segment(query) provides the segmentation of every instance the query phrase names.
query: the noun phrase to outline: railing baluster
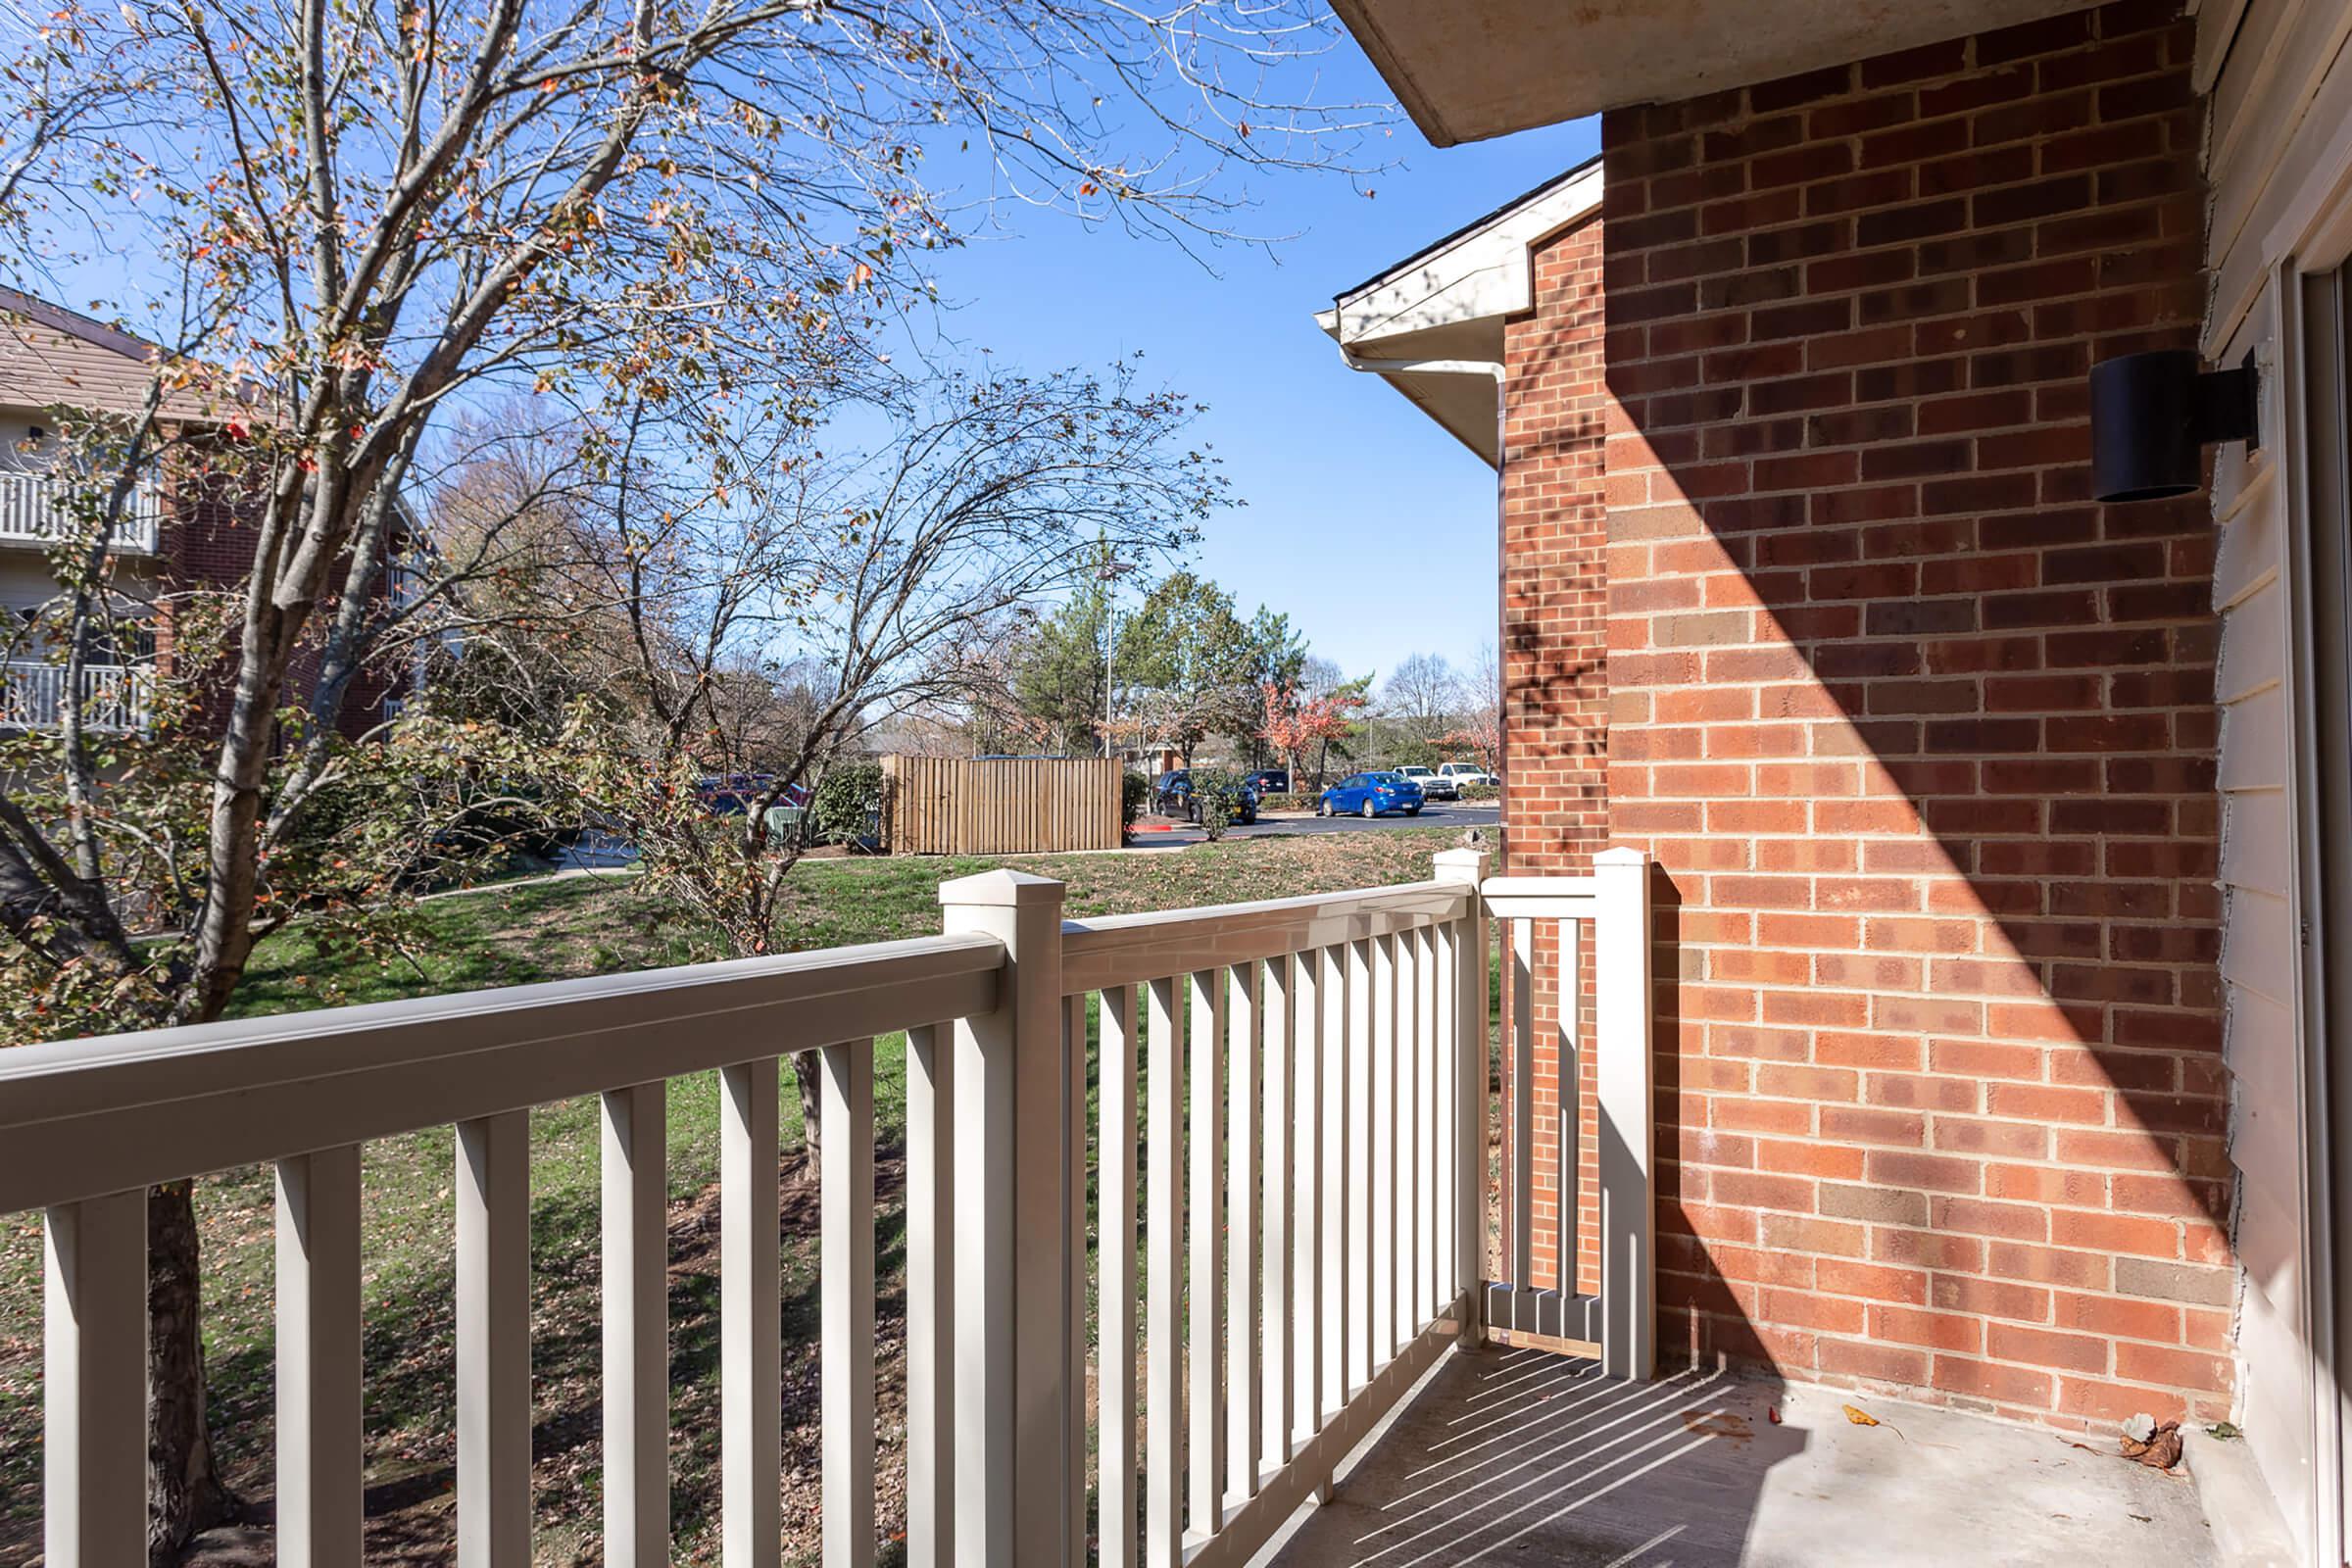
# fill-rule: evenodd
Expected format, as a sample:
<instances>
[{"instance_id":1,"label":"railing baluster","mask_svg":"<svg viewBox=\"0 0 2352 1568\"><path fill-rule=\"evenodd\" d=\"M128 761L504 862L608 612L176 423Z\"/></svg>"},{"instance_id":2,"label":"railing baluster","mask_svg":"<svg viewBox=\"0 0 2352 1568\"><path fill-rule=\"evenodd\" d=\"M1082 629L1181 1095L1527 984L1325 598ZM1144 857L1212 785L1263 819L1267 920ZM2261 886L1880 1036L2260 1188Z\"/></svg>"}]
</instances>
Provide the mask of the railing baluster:
<instances>
[{"instance_id":1,"label":"railing baluster","mask_svg":"<svg viewBox=\"0 0 2352 1568\"><path fill-rule=\"evenodd\" d=\"M1294 1227L1294 1116L1291 1108L1295 1083L1292 958L1286 955L1264 960L1260 982L1264 1050L1263 1261L1262 1282L1263 1389L1257 1396L1261 1424L1258 1451L1258 1472L1281 1467L1290 1458L1289 1417L1295 1383L1292 1320L1291 1234Z\"/></svg>"},{"instance_id":2,"label":"railing baluster","mask_svg":"<svg viewBox=\"0 0 2352 1568\"><path fill-rule=\"evenodd\" d=\"M1465 912L1449 927L1446 1051L1442 1066L1452 1093L1450 1130L1450 1246L1446 1251L1446 1295L1463 1303L1462 1338L1474 1344L1483 1336L1486 1311L1489 1077L1490 961L1482 887L1489 858L1478 850L1444 851L1435 858L1438 879L1466 887Z\"/></svg>"},{"instance_id":3,"label":"railing baluster","mask_svg":"<svg viewBox=\"0 0 2352 1568\"><path fill-rule=\"evenodd\" d=\"M820 1400L822 1558L825 1568L871 1568L875 1554L874 1463L875 1419L875 1333L873 1041L868 1039L825 1047L821 1054L820 1161Z\"/></svg>"},{"instance_id":4,"label":"railing baluster","mask_svg":"<svg viewBox=\"0 0 2352 1568\"><path fill-rule=\"evenodd\" d=\"M118 1568L146 1561L146 1462L147 1193L139 1189L52 1207L45 1214L44 1388L44 1559L49 1568Z\"/></svg>"},{"instance_id":5,"label":"railing baluster","mask_svg":"<svg viewBox=\"0 0 2352 1568\"><path fill-rule=\"evenodd\" d=\"M458 1553L461 1568L521 1568L530 1561L531 1481L529 1235L529 1112L516 1109L458 1124L456 1156Z\"/></svg>"},{"instance_id":6,"label":"railing baluster","mask_svg":"<svg viewBox=\"0 0 2352 1568\"><path fill-rule=\"evenodd\" d=\"M1580 1288L1581 1133L1583 1043L1581 1029L1580 942L1583 923L1570 917L1556 920L1555 1010L1557 1021L1555 1041L1559 1116L1556 1253L1558 1260L1558 1288L1563 1298L1575 1295Z\"/></svg>"},{"instance_id":7,"label":"railing baluster","mask_svg":"<svg viewBox=\"0 0 2352 1568\"><path fill-rule=\"evenodd\" d=\"M778 1171L778 1060L769 1057L722 1069L721 1211L721 1537L725 1568L774 1568L780 1559L781 1380Z\"/></svg>"},{"instance_id":8,"label":"railing baluster","mask_svg":"<svg viewBox=\"0 0 2352 1568\"><path fill-rule=\"evenodd\" d=\"M1371 1083L1368 1102L1371 1109L1369 1189L1371 1196L1370 1352L1366 1381L1392 1358L1396 1348L1397 1226L1396 970L1395 938L1381 935L1369 943L1372 992L1370 1003Z\"/></svg>"},{"instance_id":9,"label":"railing baluster","mask_svg":"<svg viewBox=\"0 0 2352 1568\"><path fill-rule=\"evenodd\" d=\"M1221 1492L1224 1480L1224 1370L1219 1309L1225 1272L1226 1240L1223 1219L1225 1045L1225 1003L1217 970L1196 971L1189 980L1191 1124L1189 1130L1191 1214L1189 1288L1191 1488L1188 1526L1198 1536L1213 1535L1222 1524Z\"/></svg>"},{"instance_id":10,"label":"railing baluster","mask_svg":"<svg viewBox=\"0 0 2352 1568\"><path fill-rule=\"evenodd\" d=\"M1324 1248L1321 1273L1323 1360L1322 1415L1327 1419L1342 1409L1349 1393L1353 1342L1349 1329L1362 1297L1353 1288L1353 1212L1362 1200L1360 1190L1353 1189L1354 1144L1361 1140L1350 1107L1356 1103L1359 1051L1351 1042L1352 1003L1348 983L1351 945L1321 950L1319 966L1322 1008L1322 1084L1325 1116L1322 1143L1322 1225Z\"/></svg>"},{"instance_id":11,"label":"railing baluster","mask_svg":"<svg viewBox=\"0 0 2352 1568\"><path fill-rule=\"evenodd\" d=\"M1398 1350L1419 1331L1417 1280L1422 1259L1417 1219L1422 1194L1421 1170L1422 1147L1418 1062L1421 1050L1419 990L1421 982L1417 932L1407 930L1394 937L1396 974L1396 1023L1394 1033L1396 1063L1396 1291L1393 1341Z\"/></svg>"},{"instance_id":12,"label":"railing baluster","mask_svg":"<svg viewBox=\"0 0 2352 1568\"><path fill-rule=\"evenodd\" d=\"M1226 1117L1231 1152L1227 1183L1229 1249L1224 1331L1227 1372L1227 1502L1236 1508L1256 1490L1261 1384L1258 1336L1260 1249L1258 1172L1258 1104L1263 1040L1257 1005L1255 964L1244 963L1228 968L1228 1093Z\"/></svg>"},{"instance_id":13,"label":"railing baluster","mask_svg":"<svg viewBox=\"0 0 2352 1568\"><path fill-rule=\"evenodd\" d=\"M1296 1173L1293 1195L1294 1281L1294 1336L1295 1383L1292 1393L1291 1443L1283 1451L1285 1456L1320 1429L1324 1297L1321 1268L1324 1230L1322 1102L1326 1093L1322 1044L1321 953L1310 951L1298 955L1292 964L1295 1076L1292 1104L1295 1133L1292 1152Z\"/></svg>"},{"instance_id":14,"label":"railing baluster","mask_svg":"<svg viewBox=\"0 0 2352 1568\"><path fill-rule=\"evenodd\" d=\"M1413 1328L1417 1332L1434 1318L1438 1309L1437 1262L1439 1251L1437 1228L1440 1183L1439 1140L1442 1117L1437 1070L1439 1023L1438 994L1442 975L1436 927L1423 926L1414 932L1417 1009L1415 1039L1417 1216Z\"/></svg>"},{"instance_id":15,"label":"railing baluster","mask_svg":"<svg viewBox=\"0 0 2352 1568\"><path fill-rule=\"evenodd\" d=\"M954 1299L952 1287L953 1179L952 1054L940 1028L922 1025L907 1032L906 1210L908 1453L907 1568L949 1568L952 1562Z\"/></svg>"},{"instance_id":16,"label":"railing baluster","mask_svg":"<svg viewBox=\"0 0 2352 1568\"><path fill-rule=\"evenodd\" d=\"M1140 1348L1137 1319L1137 1210L1138 1073L1136 991L1131 985L1102 992L1100 1036L1099 1241L1099 1557L1101 1568L1137 1568L1137 1363Z\"/></svg>"},{"instance_id":17,"label":"railing baluster","mask_svg":"<svg viewBox=\"0 0 2352 1568\"><path fill-rule=\"evenodd\" d=\"M1373 1097L1374 1070L1373 1024L1374 1006L1372 942L1366 939L1348 943L1347 1032L1349 1071L1348 1102L1358 1122L1350 1142L1346 1189L1348 1226L1348 1325L1346 1378L1339 1403L1344 1405L1359 1388L1369 1384L1375 1363L1372 1331L1372 1306L1375 1290L1371 1243L1375 1209L1372 1201L1374 1144L1372 1124L1379 1108Z\"/></svg>"},{"instance_id":18,"label":"railing baluster","mask_svg":"<svg viewBox=\"0 0 2352 1568\"><path fill-rule=\"evenodd\" d=\"M1088 1304L1092 1284L1087 1267L1090 1230L1089 1180L1090 1126L1088 1115L1088 996L1083 992L1064 996L1061 1002L1063 1060L1064 1216L1066 1227L1064 1375L1061 1386L1068 1392L1069 1439L1063 1449L1063 1494L1068 1500L1064 1563L1067 1568L1084 1568L1089 1559L1087 1398L1089 1354Z\"/></svg>"},{"instance_id":19,"label":"railing baluster","mask_svg":"<svg viewBox=\"0 0 2352 1568\"><path fill-rule=\"evenodd\" d=\"M1171 978L1149 983L1148 1192L1150 1205L1148 1282L1148 1347L1147 1562L1151 1568L1181 1568L1183 1561L1182 1492L1184 1475L1182 1356L1179 1351L1179 1327L1183 1300L1185 1172L1183 1153L1185 1078L1178 983Z\"/></svg>"},{"instance_id":20,"label":"railing baluster","mask_svg":"<svg viewBox=\"0 0 2352 1568\"><path fill-rule=\"evenodd\" d=\"M1505 1248L1511 1285L1522 1291L1532 1288L1533 1129L1533 1074L1532 1069L1534 944L1534 920L1520 916L1509 921L1512 984L1510 1032L1507 1044L1510 1126L1507 1140Z\"/></svg>"},{"instance_id":21,"label":"railing baluster","mask_svg":"<svg viewBox=\"0 0 2352 1568\"><path fill-rule=\"evenodd\" d=\"M276 1484L274 1532L277 1560L288 1568L357 1568L362 1556L364 1446L361 1254L361 1151L356 1144L287 1158L275 1166Z\"/></svg>"},{"instance_id":22,"label":"railing baluster","mask_svg":"<svg viewBox=\"0 0 2352 1568\"><path fill-rule=\"evenodd\" d=\"M659 1568L668 1562L669 1468L669 1390L666 1310L666 1085L659 1081L607 1092L602 1098L602 1244L605 1556L612 1568Z\"/></svg>"},{"instance_id":23,"label":"railing baluster","mask_svg":"<svg viewBox=\"0 0 2352 1568\"><path fill-rule=\"evenodd\" d=\"M1462 1205L1459 1189L1458 1127L1461 1042L1457 995L1461 920L1456 919L1434 927L1431 958L1434 977L1431 1079L1435 1098L1433 1120L1435 1145L1432 1163L1435 1202L1432 1266L1433 1313L1454 1305L1461 1286L1455 1275L1457 1215Z\"/></svg>"}]
</instances>

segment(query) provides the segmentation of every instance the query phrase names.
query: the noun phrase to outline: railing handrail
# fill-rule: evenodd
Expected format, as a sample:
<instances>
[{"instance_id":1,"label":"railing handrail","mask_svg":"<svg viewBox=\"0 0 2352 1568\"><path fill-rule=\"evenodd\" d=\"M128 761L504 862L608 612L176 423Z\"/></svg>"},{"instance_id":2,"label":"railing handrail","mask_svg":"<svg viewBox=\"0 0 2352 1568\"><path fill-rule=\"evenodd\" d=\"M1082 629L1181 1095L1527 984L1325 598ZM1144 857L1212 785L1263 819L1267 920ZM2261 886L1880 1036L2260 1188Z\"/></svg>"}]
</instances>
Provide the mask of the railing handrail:
<instances>
[{"instance_id":1,"label":"railing handrail","mask_svg":"<svg viewBox=\"0 0 2352 1568\"><path fill-rule=\"evenodd\" d=\"M1138 984L1187 972L1252 961L1408 930L1457 917L1474 891L1467 883L1429 881L1392 887L1096 918L1062 925L1063 990L1068 994Z\"/></svg>"},{"instance_id":2,"label":"railing handrail","mask_svg":"<svg viewBox=\"0 0 2352 1568\"><path fill-rule=\"evenodd\" d=\"M986 1011L995 1005L1004 948L993 938L950 935L562 981L14 1048L0 1055L0 1213L29 1209L500 1113L642 1081L658 1080Z\"/></svg>"},{"instance_id":3,"label":"railing handrail","mask_svg":"<svg viewBox=\"0 0 2352 1568\"><path fill-rule=\"evenodd\" d=\"M1594 918L1600 890L1593 875L1518 874L1489 877L1479 889L1491 915L1499 918L1526 917Z\"/></svg>"}]
</instances>

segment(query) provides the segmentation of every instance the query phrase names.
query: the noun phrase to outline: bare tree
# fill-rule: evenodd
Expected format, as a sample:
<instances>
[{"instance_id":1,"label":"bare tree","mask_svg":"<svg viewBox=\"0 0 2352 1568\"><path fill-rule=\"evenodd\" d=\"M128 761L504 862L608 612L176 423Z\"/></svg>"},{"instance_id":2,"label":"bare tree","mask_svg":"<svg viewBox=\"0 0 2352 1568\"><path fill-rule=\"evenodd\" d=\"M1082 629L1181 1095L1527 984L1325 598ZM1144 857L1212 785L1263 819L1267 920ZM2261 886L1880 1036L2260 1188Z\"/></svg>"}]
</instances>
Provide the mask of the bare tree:
<instances>
[{"instance_id":1,"label":"bare tree","mask_svg":"<svg viewBox=\"0 0 2352 1568\"><path fill-rule=\"evenodd\" d=\"M677 11L639 0L493 0L461 10L397 0L213 0L114 7L69 0L21 21L0 173L15 204L0 226L0 270L33 286L98 263L156 291L109 307L165 345L145 410L113 433L71 593L95 603L105 550L134 487L193 428L230 433L202 460L246 508L256 565L224 630L218 713L187 729L210 747L200 808L174 817L169 841L189 914L168 943L133 940L119 862L153 851L94 799L109 749L70 710L44 762L65 780L53 803L0 810L0 915L32 999L10 1012L17 1039L61 1026L43 999L69 989L115 1027L219 1018L272 920L271 855L354 767L334 722L380 646L384 576L401 551L403 504L451 411L527 393L579 414L588 466L611 465L631 411L657 409L719 486L751 488L759 477L732 467L733 436L750 418L805 426L846 379L877 373L863 334L929 299L919 258L956 239L963 200L925 181L923 150L961 133L992 183L979 199L1024 201L1154 232L1241 234L1245 197L1226 166L1318 166L1368 115L1293 100L1281 63L1330 35L1305 0L1236 9L1200 0L1070 5L1061 0L724 0ZM224 1503L205 1445L193 1202L184 1182L151 1195L152 1546L159 1560ZM192 388L216 405L209 419L161 416Z\"/></svg>"},{"instance_id":2,"label":"bare tree","mask_svg":"<svg viewBox=\"0 0 2352 1568\"><path fill-rule=\"evenodd\" d=\"M1458 700L1458 681L1455 672L1443 656L1415 652L1398 663L1382 687L1381 700L1383 714L1402 726L1411 739L1425 742L1433 739L1446 727Z\"/></svg>"},{"instance_id":3,"label":"bare tree","mask_svg":"<svg viewBox=\"0 0 2352 1568\"><path fill-rule=\"evenodd\" d=\"M708 484L645 426L623 442L593 517L570 517L561 533L573 559L533 561L551 590L527 574L497 577L497 588L453 596L466 633L451 676L466 703L491 701L464 666L538 664L537 683L582 696L549 740L547 795L569 792L579 811L634 845L653 888L696 913L729 956L774 951L800 837L774 830L772 811L814 784L825 763L861 730L902 713L985 709L1002 688L994 652L1005 621L1090 579L1104 560L1153 560L1187 548L1226 488L1210 458L1179 441L1195 411L1175 395L1135 393L1126 369L1105 376L944 378L936 388L878 407L888 432L871 453L762 452L757 466L791 469L789 486L761 497ZM813 1055L797 1062L811 1144L817 1131Z\"/></svg>"},{"instance_id":4,"label":"bare tree","mask_svg":"<svg viewBox=\"0 0 2352 1568\"><path fill-rule=\"evenodd\" d=\"M1501 757L1501 688L1499 666L1493 644L1483 647L1473 667L1459 677L1457 684L1458 714L1453 729L1442 737L1442 743L1468 748L1491 774L1499 771Z\"/></svg>"}]
</instances>

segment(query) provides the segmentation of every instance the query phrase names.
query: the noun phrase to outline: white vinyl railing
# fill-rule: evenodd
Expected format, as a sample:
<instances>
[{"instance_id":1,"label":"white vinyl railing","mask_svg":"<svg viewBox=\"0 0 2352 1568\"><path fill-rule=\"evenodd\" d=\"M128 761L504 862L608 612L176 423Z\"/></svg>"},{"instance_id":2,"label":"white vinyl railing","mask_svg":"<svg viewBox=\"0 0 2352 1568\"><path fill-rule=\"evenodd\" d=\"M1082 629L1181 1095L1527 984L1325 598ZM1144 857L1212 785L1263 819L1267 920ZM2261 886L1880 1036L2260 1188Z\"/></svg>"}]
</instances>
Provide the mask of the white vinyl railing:
<instances>
[{"instance_id":1,"label":"white vinyl railing","mask_svg":"<svg viewBox=\"0 0 2352 1568\"><path fill-rule=\"evenodd\" d=\"M592 1092L602 1095L605 1560L635 1568L669 1560L664 1196L665 1080L714 1068L721 1074L721 1534L725 1563L769 1568L780 1559L778 1059L821 1049L820 1290L823 1562L864 1568L875 1558L873 1037L906 1028L907 1534L912 1568L1077 1568L1087 1561L1088 1356L1099 1371L1100 1561L1107 1568L1215 1568L1252 1555L1453 1339L1517 1294L1483 1282L1488 1138L1487 913L1480 853L1440 855L1437 880L1404 887L1064 924L1060 884L1003 870L944 884L942 937L0 1051L0 1211L46 1211L45 1534L49 1568L144 1560L145 1190L154 1183L268 1161L277 1170L277 1552L280 1562L358 1564L363 1488L360 1146L370 1139L456 1125L457 1527L463 1568L530 1561L529 1108ZM1574 900L1604 934L1641 894L1640 866L1605 866ZM1088 1159L1099 1177L1099 1328L1088 1334ZM1649 987L1645 939L1601 989L1620 1010ZM1088 1001L1099 998L1100 1118L1087 1116ZM1645 1370L1647 1330L1638 1350L1611 1341L1610 1363Z\"/></svg>"},{"instance_id":2,"label":"white vinyl railing","mask_svg":"<svg viewBox=\"0 0 2352 1568\"><path fill-rule=\"evenodd\" d=\"M1484 1311L1491 1325L1600 1345L1607 1374L1646 1379L1654 1369L1654 1194L1651 927L1646 857L1629 849L1597 854L1592 876L1503 876L1483 883L1487 908L1501 923L1510 1010L1503 1027L1502 1227L1498 1280L1489 1283ZM1558 1087L1551 1211L1553 1285L1536 1286L1537 1067L1547 1056ZM1580 1157L1582 1067L1589 1059L1594 1066L1599 1263L1600 1294L1578 1293L1584 1225ZM1581 1039L1581 949L1591 949L1594 981L1592 1039ZM1539 1039L1534 1004L1540 982L1549 982L1555 1016L1551 1040ZM1538 939L1546 923L1555 933L1548 947Z\"/></svg>"},{"instance_id":3,"label":"white vinyl railing","mask_svg":"<svg viewBox=\"0 0 2352 1568\"><path fill-rule=\"evenodd\" d=\"M46 544L56 536L61 517L60 503L74 488L69 479L47 472L0 471L0 544L18 543ZM153 483L140 483L132 494L128 512L118 532L114 547L125 553L153 553L157 547L162 516L160 493Z\"/></svg>"},{"instance_id":4,"label":"white vinyl railing","mask_svg":"<svg viewBox=\"0 0 2352 1568\"><path fill-rule=\"evenodd\" d=\"M148 722L148 671L139 665L86 664L81 668L79 711L86 731L129 734L145 730ZM64 664L37 661L0 662L0 729L46 730L60 728L68 686L68 669Z\"/></svg>"}]
</instances>

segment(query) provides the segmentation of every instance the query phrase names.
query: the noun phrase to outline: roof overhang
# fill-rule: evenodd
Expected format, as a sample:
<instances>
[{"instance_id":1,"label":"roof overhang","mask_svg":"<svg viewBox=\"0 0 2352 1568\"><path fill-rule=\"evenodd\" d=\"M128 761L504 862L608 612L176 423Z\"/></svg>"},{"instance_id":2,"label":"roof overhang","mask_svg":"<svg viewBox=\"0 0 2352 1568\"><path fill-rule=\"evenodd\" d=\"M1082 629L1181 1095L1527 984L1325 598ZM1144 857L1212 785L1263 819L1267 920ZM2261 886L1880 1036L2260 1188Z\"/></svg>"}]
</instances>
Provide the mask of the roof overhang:
<instances>
[{"instance_id":1,"label":"roof overhang","mask_svg":"<svg viewBox=\"0 0 2352 1568\"><path fill-rule=\"evenodd\" d=\"M1336 298L1332 309L1317 314L1316 322L1335 339L1349 367L1379 374L1491 466L1499 464L1498 384L1504 352L1504 320L1534 309L1532 247L1597 213L1601 198L1601 168L1596 158L1416 253Z\"/></svg>"},{"instance_id":2,"label":"roof overhang","mask_svg":"<svg viewBox=\"0 0 2352 1568\"><path fill-rule=\"evenodd\" d=\"M1778 0L1764 7L1752 0L1358 0L1331 2L1421 130L1439 147L1487 138L1632 104L1679 100L2085 8L2096 0Z\"/></svg>"}]
</instances>

